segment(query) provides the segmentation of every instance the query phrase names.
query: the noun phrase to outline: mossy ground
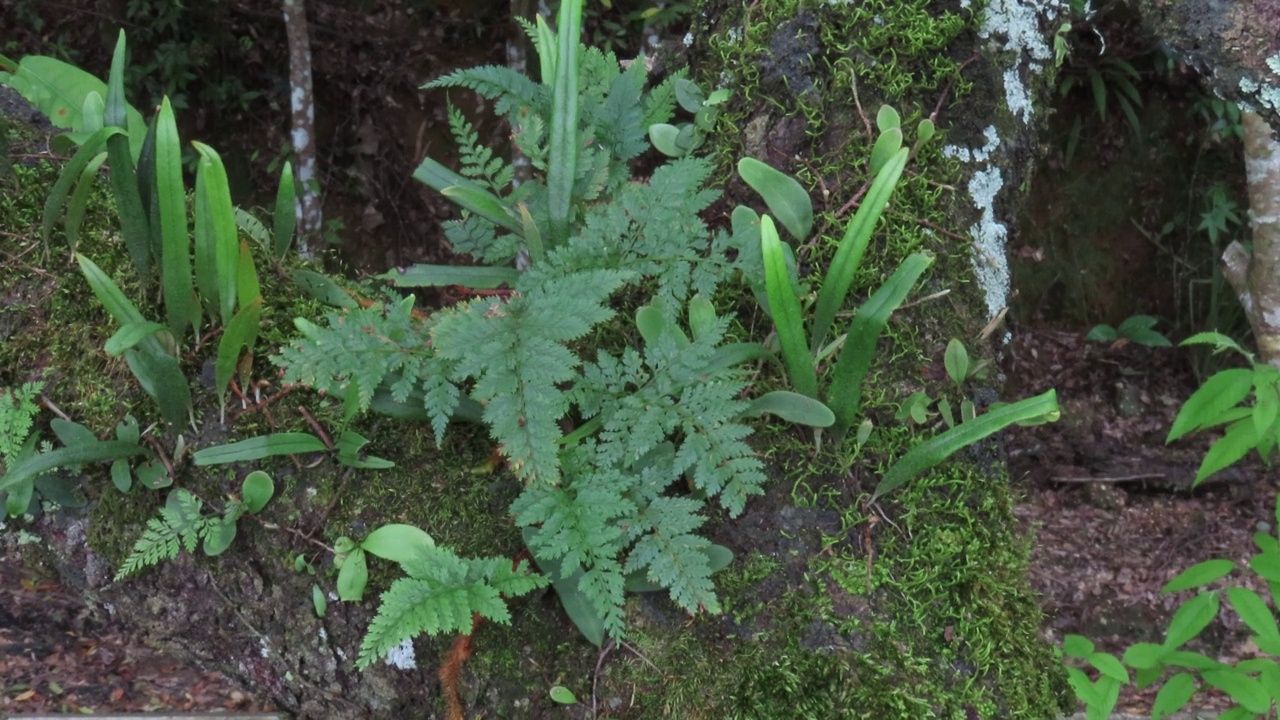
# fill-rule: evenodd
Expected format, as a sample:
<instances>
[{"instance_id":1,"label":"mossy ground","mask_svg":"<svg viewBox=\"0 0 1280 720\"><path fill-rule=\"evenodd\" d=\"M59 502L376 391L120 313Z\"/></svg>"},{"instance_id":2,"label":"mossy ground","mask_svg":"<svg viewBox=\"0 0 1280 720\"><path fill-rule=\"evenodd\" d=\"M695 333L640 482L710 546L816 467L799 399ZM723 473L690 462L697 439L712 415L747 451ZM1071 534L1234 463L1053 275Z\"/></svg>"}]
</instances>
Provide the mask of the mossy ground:
<instances>
[{"instance_id":1,"label":"mossy ground","mask_svg":"<svg viewBox=\"0 0 1280 720\"><path fill-rule=\"evenodd\" d=\"M981 456L968 455L912 483L878 505L865 504L875 477L921 435L893 421L896 405L914 389L940 390L935 367L949 338L981 327L983 306L973 285L969 245L953 233L958 167L942 158L937 138L913 159L855 280L855 297L866 297L909 253L924 250L936 256L920 295L946 294L896 314L866 384L864 406L878 429L858 455L829 450L814 457L807 437L790 428L762 427L754 440L777 475L775 485L738 520L722 519L713 530L717 541L736 549L737 562L717 577L726 613L691 621L661 600L645 595L628 603L633 633L602 667L597 693L602 716L635 718L1052 717L1062 696L1063 680L1050 651L1039 639L1040 613L1025 584L1026 540L1017 533L1004 476ZM771 108L766 130L788 116L806 119L802 131L763 142L787 144L787 168L815 191L819 241L803 253L809 266L824 268L849 217L843 204L862 187L872 133L863 123L883 101L898 107L908 136L941 100L954 102L968 90L951 49L974 30L974 16L958 7L940 13L932 3L885 0L800 9L792 2L743 4L724 17L701 65L712 80L723 71L737 93L723 127L745 126L753 108ZM437 449L426 427L369 419L357 428L372 440L369 451L396 461L396 469L372 473L276 464L282 499L266 516L279 523L321 519L325 542L387 522L412 522L465 555L516 555L521 542L505 511L518 486L483 470L492 448L481 431L454 428ZM540 716L554 708L543 693L553 684L565 684L581 699L591 698L597 656L559 612L553 593L514 602L512 627L485 625L476 635L467 688L497 716ZM102 346L109 325L75 272L60 266L44 329L4 348L0 368L13 367L34 352L46 352L65 380L54 397L98 432L104 432L127 411L146 418L154 414L134 385L124 365L82 349ZM121 557L161 497L159 493L99 494L94 546L114 561ZM81 248L122 281L128 265L98 196ZM263 288L270 308L261 347L285 343L292 316L318 316L319 308L277 285ZM304 428L290 408L301 403L333 423L339 412L312 395L266 414L246 415L236 434ZM715 141L714 152L728 168L745 150L728 132ZM28 241L53 170L45 169L26 214ZM215 496L230 486L223 472L192 481ZM371 591L383 588L395 575L375 564ZM279 562L289 562L300 549L278 542ZM419 641L435 657L448 640ZM259 358L255 374L271 380L275 371ZM779 520L798 517L813 524L779 528ZM323 554L302 550L325 573ZM723 31L734 26L741 35L731 41Z\"/></svg>"}]
</instances>

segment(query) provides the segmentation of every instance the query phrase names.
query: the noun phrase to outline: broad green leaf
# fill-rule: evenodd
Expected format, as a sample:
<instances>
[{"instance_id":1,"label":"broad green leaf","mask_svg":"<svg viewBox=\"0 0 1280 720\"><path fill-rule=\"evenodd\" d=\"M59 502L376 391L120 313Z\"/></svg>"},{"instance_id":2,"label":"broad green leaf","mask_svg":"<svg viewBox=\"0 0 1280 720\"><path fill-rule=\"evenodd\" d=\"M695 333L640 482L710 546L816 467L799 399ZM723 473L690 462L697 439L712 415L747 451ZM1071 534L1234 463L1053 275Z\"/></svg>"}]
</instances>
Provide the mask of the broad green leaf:
<instances>
[{"instance_id":1,"label":"broad green leaf","mask_svg":"<svg viewBox=\"0 0 1280 720\"><path fill-rule=\"evenodd\" d=\"M693 338L697 339L706 335L714 329L717 318L714 306L711 301L700 295L695 295L689 302L688 313L690 330Z\"/></svg>"},{"instance_id":2,"label":"broad green leaf","mask_svg":"<svg viewBox=\"0 0 1280 720\"><path fill-rule=\"evenodd\" d=\"M1121 663L1113 656L1107 653L1095 652L1090 655L1086 661L1100 672L1103 676L1114 679L1122 683L1128 683L1130 679L1127 671Z\"/></svg>"},{"instance_id":3,"label":"broad green leaf","mask_svg":"<svg viewBox=\"0 0 1280 720\"><path fill-rule=\"evenodd\" d=\"M861 306L848 331L848 336L832 371L830 388L826 395L826 402L835 414L836 422L832 427L832 438L838 444L852 426L861 406L862 383L871 365L879 338L891 315L905 300L921 275L932 262L932 258L921 253L914 253L905 260L882 286Z\"/></svg>"},{"instance_id":4,"label":"broad green leaf","mask_svg":"<svg viewBox=\"0 0 1280 720\"><path fill-rule=\"evenodd\" d=\"M1184 651L1167 652L1163 661L1165 665L1200 670L1221 668L1223 664L1198 652ZM1172 647L1166 645L1166 652Z\"/></svg>"},{"instance_id":5,"label":"broad green leaf","mask_svg":"<svg viewBox=\"0 0 1280 720\"><path fill-rule=\"evenodd\" d=\"M948 430L933 438L913 447L897 461L883 477L873 493L873 499L881 497L917 475L935 466L957 451L989 436L1021 420L1042 416L1054 417L1059 411L1055 391L1051 389L1040 395L996 408L982 416Z\"/></svg>"},{"instance_id":6,"label":"broad green leaf","mask_svg":"<svg viewBox=\"0 0 1280 720\"><path fill-rule=\"evenodd\" d=\"M679 327L665 318L659 308L651 305L644 305L637 309L636 316L636 326L646 344L653 345L659 342L663 338L668 336L673 337L680 347L687 347L690 343L689 339Z\"/></svg>"},{"instance_id":7,"label":"broad green leaf","mask_svg":"<svg viewBox=\"0 0 1280 720\"><path fill-rule=\"evenodd\" d=\"M1249 450L1255 448L1259 442L1254 423L1249 419L1238 421L1229 426L1224 435L1213 444L1205 455L1193 483L1193 487L1214 473L1227 467L1242 459Z\"/></svg>"},{"instance_id":8,"label":"broad green leaf","mask_svg":"<svg viewBox=\"0 0 1280 720\"><path fill-rule=\"evenodd\" d=\"M132 471L127 460L121 459L113 462L111 466L111 475L113 484L121 493L126 493L131 489L133 480Z\"/></svg>"},{"instance_id":9,"label":"broad green leaf","mask_svg":"<svg viewBox=\"0 0 1280 720\"><path fill-rule=\"evenodd\" d=\"M761 246L765 269L768 301L779 339L782 353L792 384L800 394L817 399L818 391L815 369L806 341L804 323L799 302L795 295L787 270L781 242L772 220L767 214L761 217Z\"/></svg>"},{"instance_id":10,"label":"broad green leaf","mask_svg":"<svg viewBox=\"0 0 1280 720\"><path fill-rule=\"evenodd\" d=\"M167 351L154 349L150 344L155 335L145 339L134 348L126 351L124 355L127 364L142 388L156 403L163 417L174 426L180 426L189 421L192 405L188 381L176 358Z\"/></svg>"},{"instance_id":11,"label":"broad green leaf","mask_svg":"<svg viewBox=\"0 0 1280 720\"><path fill-rule=\"evenodd\" d=\"M154 460L149 460L137 466L133 472L137 480L144 488L151 490L164 488L172 484L172 480L162 463Z\"/></svg>"},{"instance_id":12,"label":"broad green leaf","mask_svg":"<svg viewBox=\"0 0 1280 720\"><path fill-rule=\"evenodd\" d=\"M576 705L578 701L575 694L563 686L557 685L551 688L548 694L552 701L564 705Z\"/></svg>"},{"instance_id":13,"label":"broad green leaf","mask_svg":"<svg viewBox=\"0 0 1280 720\"><path fill-rule=\"evenodd\" d=\"M134 347L144 340L156 333L167 330L165 325L147 320L140 323L128 323L121 326L107 341L104 346L104 350L110 355L117 356Z\"/></svg>"},{"instance_id":14,"label":"broad green leaf","mask_svg":"<svg viewBox=\"0 0 1280 720\"><path fill-rule=\"evenodd\" d=\"M242 482L241 494L245 511L255 514L262 510L274 495L274 482L268 474L259 469L248 474Z\"/></svg>"},{"instance_id":15,"label":"broad green leaf","mask_svg":"<svg viewBox=\"0 0 1280 720\"><path fill-rule=\"evenodd\" d=\"M1123 662L1131 667L1141 670L1161 667L1164 660L1170 653L1170 649L1162 645L1154 643L1135 643L1126 650L1123 655Z\"/></svg>"},{"instance_id":16,"label":"broad green leaf","mask_svg":"<svg viewBox=\"0 0 1280 720\"><path fill-rule=\"evenodd\" d=\"M1098 689L1083 671L1074 667L1067 667L1068 680L1076 696L1090 708L1100 703L1101 701Z\"/></svg>"},{"instance_id":17,"label":"broad green leaf","mask_svg":"<svg viewBox=\"0 0 1280 720\"><path fill-rule=\"evenodd\" d=\"M394 268L376 277L390 282L397 287L434 287L456 285L464 288L479 289L493 289L505 284L513 287L520 278L520 272L514 268L508 267L433 265L428 264L417 264L402 268Z\"/></svg>"},{"instance_id":18,"label":"broad green leaf","mask_svg":"<svg viewBox=\"0 0 1280 720\"><path fill-rule=\"evenodd\" d=\"M1167 594L1203 586L1213 582L1229 574L1235 567L1235 563L1229 560L1221 559L1214 559L1195 564L1182 572L1165 585L1161 592Z\"/></svg>"},{"instance_id":19,"label":"broad green leaf","mask_svg":"<svg viewBox=\"0 0 1280 720\"><path fill-rule=\"evenodd\" d=\"M1252 419L1257 437L1262 438L1279 434L1272 430L1280 413L1280 387L1273 383L1260 383L1255 385L1255 404L1253 410Z\"/></svg>"},{"instance_id":20,"label":"broad green leaf","mask_svg":"<svg viewBox=\"0 0 1280 720\"><path fill-rule=\"evenodd\" d=\"M936 130L935 122L927 118L920 121L917 130L917 134L918 142L922 144L928 142L934 137Z\"/></svg>"},{"instance_id":21,"label":"broad green leaf","mask_svg":"<svg viewBox=\"0 0 1280 720\"><path fill-rule=\"evenodd\" d=\"M83 508L88 504L88 500L80 490L80 480L56 475L45 475L33 479L33 488L45 499L63 508L74 509Z\"/></svg>"},{"instance_id":22,"label":"broad green leaf","mask_svg":"<svg viewBox=\"0 0 1280 720\"><path fill-rule=\"evenodd\" d=\"M816 353L826 340L827 334L837 314L843 305L873 231L905 167L909 153L904 147L877 174L862 202L849 224L833 258L818 297L810 339L812 352Z\"/></svg>"},{"instance_id":23,"label":"broad green leaf","mask_svg":"<svg viewBox=\"0 0 1280 720\"><path fill-rule=\"evenodd\" d=\"M98 442L97 438L91 430L81 424L59 418L56 418L50 422L50 427L63 445L70 447Z\"/></svg>"},{"instance_id":24,"label":"broad green leaf","mask_svg":"<svg viewBox=\"0 0 1280 720\"><path fill-rule=\"evenodd\" d=\"M870 153L868 170L870 175L874 176L902 149L903 139L903 133L901 129L895 128L884 132L878 137Z\"/></svg>"},{"instance_id":25,"label":"broad green leaf","mask_svg":"<svg viewBox=\"0 0 1280 720\"><path fill-rule=\"evenodd\" d=\"M422 547L435 547L434 539L427 533L416 526L405 524L388 524L379 527L372 531L359 545L364 551L399 564L403 564L420 556Z\"/></svg>"},{"instance_id":26,"label":"broad green leaf","mask_svg":"<svg viewBox=\"0 0 1280 720\"><path fill-rule=\"evenodd\" d=\"M1166 681L1157 694L1151 709L1151 720L1160 720L1182 709L1188 700L1193 696L1197 689L1195 678L1189 673L1182 672L1176 674Z\"/></svg>"},{"instance_id":27,"label":"broad green leaf","mask_svg":"<svg viewBox=\"0 0 1280 720\"><path fill-rule=\"evenodd\" d=\"M797 393L786 391L772 391L755 399L742 414L746 417L758 417L766 413L772 414L786 421L813 427L825 428L831 426L835 421L835 416L826 405L815 399Z\"/></svg>"},{"instance_id":28,"label":"broad green leaf","mask_svg":"<svg viewBox=\"0 0 1280 720\"><path fill-rule=\"evenodd\" d=\"M162 242L162 283L167 324L180 343L186 328L195 326L199 316L194 300L191 263L191 244L188 232L185 190L182 175L182 152L174 115L169 99L165 97L162 101L156 124L155 176L158 199Z\"/></svg>"},{"instance_id":29,"label":"broad green leaf","mask_svg":"<svg viewBox=\"0 0 1280 720\"><path fill-rule=\"evenodd\" d=\"M1258 594L1251 590L1239 587L1231 587L1226 590L1228 599L1237 614L1248 627L1261 638L1273 645L1280 644L1280 629L1271 610Z\"/></svg>"},{"instance_id":30,"label":"broad green leaf","mask_svg":"<svg viewBox=\"0 0 1280 720\"><path fill-rule=\"evenodd\" d=\"M1268 713L1271 708L1271 695L1259 682L1231 668L1204 671L1203 676L1205 682L1229 695L1234 701L1249 711L1258 714Z\"/></svg>"},{"instance_id":31,"label":"broad green leaf","mask_svg":"<svg viewBox=\"0 0 1280 720\"><path fill-rule=\"evenodd\" d=\"M795 240L802 242L807 240L812 229L813 217L812 205L808 192L792 177L756 159L748 157L740 159L737 165L739 176L763 198L771 212Z\"/></svg>"},{"instance_id":32,"label":"broad green leaf","mask_svg":"<svg viewBox=\"0 0 1280 720\"><path fill-rule=\"evenodd\" d=\"M1236 406L1247 397L1253 386L1253 371L1245 368L1233 368L1221 371L1212 376L1190 397L1179 411L1166 439L1166 443L1171 442L1190 432L1212 426L1223 412Z\"/></svg>"},{"instance_id":33,"label":"broad green leaf","mask_svg":"<svg viewBox=\"0 0 1280 720\"><path fill-rule=\"evenodd\" d=\"M891 106L886 104L881 106L877 112L876 121L877 130L881 133L884 133L894 129L899 129L901 125L901 119L899 113Z\"/></svg>"},{"instance_id":34,"label":"broad green leaf","mask_svg":"<svg viewBox=\"0 0 1280 720\"><path fill-rule=\"evenodd\" d=\"M1280 555L1272 553L1258 554L1249 560L1249 566L1259 575L1270 582L1275 583L1280 583Z\"/></svg>"},{"instance_id":35,"label":"broad green leaf","mask_svg":"<svg viewBox=\"0 0 1280 720\"><path fill-rule=\"evenodd\" d=\"M649 135L651 143L660 152L669 157L680 157L687 154L687 150L681 148L678 143L680 128L667 123L656 123L649 126Z\"/></svg>"},{"instance_id":36,"label":"broad green leaf","mask_svg":"<svg viewBox=\"0 0 1280 720\"><path fill-rule=\"evenodd\" d=\"M263 300L259 295L255 300L240 308L226 325L218 344L215 366L215 391L224 406L228 387L243 351L252 352L258 334Z\"/></svg>"},{"instance_id":37,"label":"broad green leaf","mask_svg":"<svg viewBox=\"0 0 1280 720\"><path fill-rule=\"evenodd\" d=\"M705 94L697 84L685 78L681 77L676 79L674 86L675 97L678 103L686 112L695 113L701 109L706 99Z\"/></svg>"},{"instance_id":38,"label":"broad green leaf","mask_svg":"<svg viewBox=\"0 0 1280 720\"><path fill-rule=\"evenodd\" d=\"M193 454L193 461L198 466L258 460L265 457L327 451L327 446L319 438L307 433L276 433L251 438L233 443L213 447L198 451Z\"/></svg>"},{"instance_id":39,"label":"broad green leaf","mask_svg":"<svg viewBox=\"0 0 1280 720\"><path fill-rule=\"evenodd\" d=\"M364 549L354 548L347 556L341 567L337 580L337 592L340 600L353 602L361 600L368 581L367 563Z\"/></svg>"},{"instance_id":40,"label":"broad green leaf","mask_svg":"<svg viewBox=\"0 0 1280 720\"><path fill-rule=\"evenodd\" d=\"M958 386L962 386L967 377L970 363L967 350L961 341L953 338L948 343L944 357L944 365L951 380Z\"/></svg>"},{"instance_id":41,"label":"broad green leaf","mask_svg":"<svg viewBox=\"0 0 1280 720\"><path fill-rule=\"evenodd\" d=\"M4 475L0 477L0 491L7 491L43 473L56 468L119 459L144 454L144 450L136 443L115 440L97 442L58 449L33 455L9 468Z\"/></svg>"},{"instance_id":42,"label":"broad green leaf","mask_svg":"<svg viewBox=\"0 0 1280 720\"><path fill-rule=\"evenodd\" d=\"M49 118L50 122L56 127L70 130L73 137L81 141L85 135L86 122L83 116L84 100L89 93L94 92L107 99L107 106L111 106L111 95L106 82L66 62L48 56L28 55L18 62L14 73L0 73L0 84L11 87ZM127 129L133 157L137 157L146 125L140 113L131 106L126 106ZM123 51L123 46L118 44L117 49Z\"/></svg>"},{"instance_id":43,"label":"broad green leaf","mask_svg":"<svg viewBox=\"0 0 1280 720\"><path fill-rule=\"evenodd\" d=\"M214 557L219 556L229 548L237 533L237 524L234 520L226 519L210 519L205 526L203 550L207 556Z\"/></svg>"},{"instance_id":44,"label":"broad green leaf","mask_svg":"<svg viewBox=\"0 0 1280 720\"><path fill-rule=\"evenodd\" d=\"M296 229L296 201L295 182L291 163L287 160L282 167L274 209L272 231L272 256L280 262L285 259Z\"/></svg>"},{"instance_id":45,"label":"broad green leaf","mask_svg":"<svg viewBox=\"0 0 1280 720\"><path fill-rule=\"evenodd\" d=\"M1216 592L1203 592L1180 606L1169 623L1164 644L1169 649L1180 647L1203 631L1218 613L1219 599Z\"/></svg>"},{"instance_id":46,"label":"broad green leaf","mask_svg":"<svg viewBox=\"0 0 1280 720\"><path fill-rule=\"evenodd\" d=\"M1086 335L1086 339L1091 341L1108 342L1117 340L1119 336L1115 328L1109 325L1104 324L1095 325Z\"/></svg>"},{"instance_id":47,"label":"broad green leaf","mask_svg":"<svg viewBox=\"0 0 1280 720\"><path fill-rule=\"evenodd\" d=\"M111 170L109 174L116 211L121 228L121 234L135 271L145 287L153 281L153 258L150 221L140 191L139 180L127 139L120 134L107 139L107 150Z\"/></svg>"}]
</instances>

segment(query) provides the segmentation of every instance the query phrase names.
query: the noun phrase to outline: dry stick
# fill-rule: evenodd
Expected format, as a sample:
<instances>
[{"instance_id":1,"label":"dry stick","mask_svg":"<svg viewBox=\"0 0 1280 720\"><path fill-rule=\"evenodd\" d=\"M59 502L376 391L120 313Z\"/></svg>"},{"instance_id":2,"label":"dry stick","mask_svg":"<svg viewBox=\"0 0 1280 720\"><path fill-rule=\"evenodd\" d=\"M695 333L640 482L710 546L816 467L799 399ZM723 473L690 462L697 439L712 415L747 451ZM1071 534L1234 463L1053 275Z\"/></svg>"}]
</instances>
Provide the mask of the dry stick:
<instances>
[{"instance_id":1,"label":"dry stick","mask_svg":"<svg viewBox=\"0 0 1280 720\"><path fill-rule=\"evenodd\" d=\"M917 224L946 236L966 243L970 242L970 238L945 229L929 221L922 218L916 218Z\"/></svg>"},{"instance_id":2,"label":"dry stick","mask_svg":"<svg viewBox=\"0 0 1280 720\"><path fill-rule=\"evenodd\" d=\"M71 422L71 418L49 399L47 395L41 392L40 396L42 405L65 421Z\"/></svg>"},{"instance_id":3,"label":"dry stick","mask_svg":"<svg viewBox=\"0 0 1280 720\"><path fill-rule=\"evenodd\" d=\"M1055 476L1051 478L1054 482L1063 483L1088 484L1095 483L1118 483L1154 479L1163 479L1168 476L1163 473L1148 473L1146 474L1141 474L1122 476L1075 477Z\"/></svg>"}]
</instances>

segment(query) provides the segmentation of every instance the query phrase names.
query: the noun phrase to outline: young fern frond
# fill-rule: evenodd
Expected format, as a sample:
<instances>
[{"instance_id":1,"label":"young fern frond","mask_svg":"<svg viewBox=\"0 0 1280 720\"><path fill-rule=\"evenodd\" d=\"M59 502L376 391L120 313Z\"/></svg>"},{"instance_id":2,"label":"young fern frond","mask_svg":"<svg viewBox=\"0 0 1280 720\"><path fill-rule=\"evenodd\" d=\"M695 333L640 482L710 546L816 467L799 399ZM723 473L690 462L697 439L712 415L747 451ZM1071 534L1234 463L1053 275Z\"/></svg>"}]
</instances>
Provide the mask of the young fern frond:
<instances>
[{"instance_id":1,"label":"young fern frond","mask_svg":"<svg viewBox=\"0 0 1280 720\"><path fill-rule=\"evenodd\" d=\"M526 564L513 569L511 560L504 558L464 559L443 547L423 547L419 556L402 564L407 577L396 580L382 596L378 612L362 643L356 663L357 668L363 669L406 640L420 634L460 633L471 634L474 614L502 624L510 624L510 615L503 597L521 596L547 583L546 578L529 573Z\"/></svg>"},{"instance_id":2,"label":"young fern frond","mask_svg":"<svg viewBox=\"0 0 1280 720\"><path fill-rule=\"evenodd\" d=\"M510 189L514 176L514 169L500 157L496 157L492 149L479 143L478 134L462 113L454 106L450 105L448 111L450 129L459 147L462 166L461 171L463 175L482 182L495 195L503 195Z\"/></svg>"},{"instance_id":3,"label":"young fern frond","mask_svg":"<svg viewBox=\"0 0 1280 720\"><path fill-rule=\"evenodd\" d=\"M494 111L505 116L518 112L520 108L528 108L543 116L549 115L550 105L550 89L505 66L490 65L454 71L422 86L426 89L458 87L469 89L490 100L497 100Z\"/></svg>"},{"instance_id":4,"label":"young fern frond","mask_svg":"<svg viewBox=\"0 0 1280 720\"><path fill-rule=\"evenodd\" d=\"M201 515L203 502L193 494L183 489L176 489L170 493L166 506L160 509L159 517L150 519L145 530L115 576L117 582L146 568L177 557L180 551L194 552L200 540L207 531L208 520Z\"/></svg>"}]
</instances>

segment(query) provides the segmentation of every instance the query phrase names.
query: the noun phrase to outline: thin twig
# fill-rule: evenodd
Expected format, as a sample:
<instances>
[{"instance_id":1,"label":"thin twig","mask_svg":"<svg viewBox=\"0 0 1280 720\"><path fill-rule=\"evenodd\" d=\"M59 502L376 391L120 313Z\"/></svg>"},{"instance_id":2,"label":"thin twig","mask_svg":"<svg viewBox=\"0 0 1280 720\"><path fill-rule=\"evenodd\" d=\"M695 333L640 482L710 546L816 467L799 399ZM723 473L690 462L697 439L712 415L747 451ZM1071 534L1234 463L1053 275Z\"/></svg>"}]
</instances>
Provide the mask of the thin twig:
<instances>
[{"instance_id":1,"label":"thin twig","mask_svg":"<svg viewBox=\"0 0 1280 720\"><path fill-rule=\"evenodd\" d=\"M1072 477L1056 476L1050 478L1055 482L1062 483L1081 484L1104 483L1118 483L1157 479L1163 479L1167 477L1165 473L1147 473L1145 474L1140 474L1121 476Z\"/></svg>"}]
</instances>

